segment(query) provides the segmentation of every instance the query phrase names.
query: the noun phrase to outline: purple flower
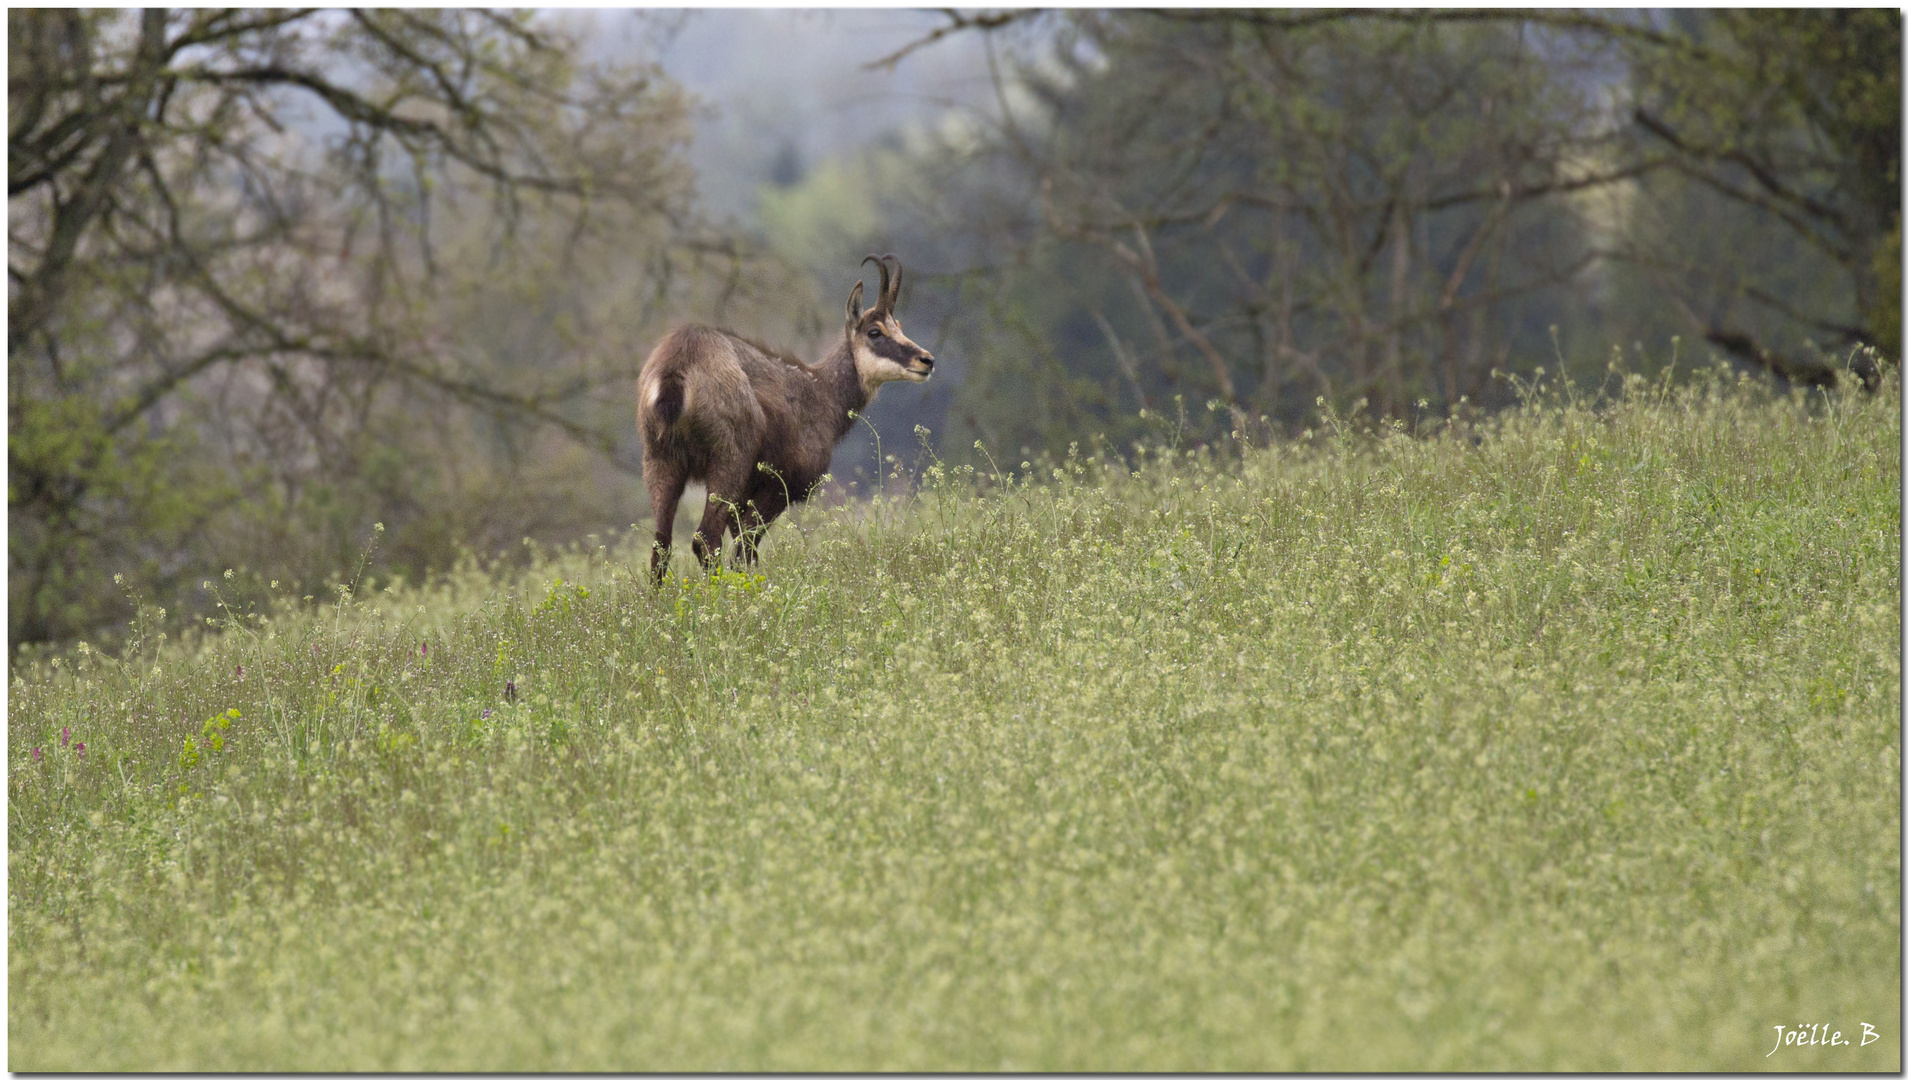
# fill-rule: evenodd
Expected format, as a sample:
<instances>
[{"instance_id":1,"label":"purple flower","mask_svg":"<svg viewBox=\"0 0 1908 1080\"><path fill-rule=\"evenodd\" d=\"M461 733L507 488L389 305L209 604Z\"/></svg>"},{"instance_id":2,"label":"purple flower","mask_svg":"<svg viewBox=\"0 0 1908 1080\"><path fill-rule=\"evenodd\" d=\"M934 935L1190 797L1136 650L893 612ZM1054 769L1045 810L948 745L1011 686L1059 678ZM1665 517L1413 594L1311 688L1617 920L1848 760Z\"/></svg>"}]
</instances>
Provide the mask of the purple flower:
<instances>
[{"instance_id":1,"label":"purple flower","mask_svg":"<svg viewBox=\"0 0 1908 1080\"><path fill-rule=\"evenodd\" d=\"M486 708L481 712L480 720L487 720L492 714L492 709ZM36 754L37 756L37 749Z\"/></svg>"},{"instance_id":2,"label":"purple flower","mask_svg":"<svg viewBox=\"0 0 1908 1080\"><path fill-rule=\"evenodd\" d=\"M32 760L37 763L42 760L42 749L36 745L32 750Z\"/></svg>"},{"instance_id":3,"label":"purple flower","mask_svg":"<svg viewBox=\"0 0 1908 1080\"><path fill-rule=\"evenodd\" d=\"M235 665L237 678L241 680L244 678L244 669L242 664Z\"/></svg>"},{"instance_id":4,"label":"purple flower","mask_svg":"<svg viewBox=\"0 0 1908 1080\"><path fill-rule=\"evenodd\" d=\"M514 679L506 679L505 696L506 700L514 700L516 693L516 689Z\"/></svg>"},{"instance_id":5,"label":"purple flower","mask_svg":"<svg viewBox=\"0 0 1908 1080\"><path fill-rule=\"evenodd\" d=\"M63 727L61 734L61 744L62 748L67 747L70 737L70 728Z\"/></svg>"},{"instance_id":6,"label":"purple flower","mask_svg":"<svg viewBox=\"0 0 1908 1080\"><path fill-rule=\"evenodd\" d=\"M75 754L77 759L83 760L85 753L85 742L80 742L75 745Z\"/></svg>"},{"instance_id":7,"label":"purple flower","mask_svg":"<svg viewBox=\"0 0 1908 1080\"><path fill-rule=\"evenodd\" d=\"M420 644L420 657L428 659L428 643Z\"/></svg>"}]
</instances>

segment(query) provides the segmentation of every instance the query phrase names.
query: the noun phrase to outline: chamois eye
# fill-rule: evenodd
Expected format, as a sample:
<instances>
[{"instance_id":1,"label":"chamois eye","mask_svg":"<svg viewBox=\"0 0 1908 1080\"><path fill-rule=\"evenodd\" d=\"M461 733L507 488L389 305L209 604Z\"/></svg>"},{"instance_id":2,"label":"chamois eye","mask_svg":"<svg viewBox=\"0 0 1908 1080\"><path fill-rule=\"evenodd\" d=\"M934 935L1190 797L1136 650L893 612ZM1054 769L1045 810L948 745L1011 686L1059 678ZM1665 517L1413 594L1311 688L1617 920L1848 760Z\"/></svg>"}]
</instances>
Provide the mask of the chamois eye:
<instances>
[{"instance_id":1,"label":"chamois eye","mask_svg":"<svg viewBox=\"0 0 1908 1080\"><path fill-rule=\"evenodd\" d=\"M871 339L877 339L882 337L883 333L879 327L872 327L867 332L867 336Z\"/></svg>"}]
</instances>

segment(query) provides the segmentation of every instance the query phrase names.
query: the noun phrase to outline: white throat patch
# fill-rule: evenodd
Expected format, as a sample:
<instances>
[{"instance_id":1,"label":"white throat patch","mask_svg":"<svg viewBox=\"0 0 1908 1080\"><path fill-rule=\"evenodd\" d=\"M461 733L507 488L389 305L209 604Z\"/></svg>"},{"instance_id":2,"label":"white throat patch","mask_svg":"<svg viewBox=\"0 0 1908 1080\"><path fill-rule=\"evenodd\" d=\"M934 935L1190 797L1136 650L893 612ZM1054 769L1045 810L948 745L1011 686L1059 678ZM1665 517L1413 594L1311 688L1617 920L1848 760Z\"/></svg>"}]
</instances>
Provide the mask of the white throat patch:
<instances>
[{"instance_id":1,"label":"white throat patch","mask_svg":"<svg viewBox=\"0 0 1908 1080\"><path fill-rule=\"evenodd\" d=\"M880 386L888 382L908 380L911 376L902 365L878 355L858 340L852 348L852 354L858 376L864 391L871 400Z\"/></svg>"}]
</instances>

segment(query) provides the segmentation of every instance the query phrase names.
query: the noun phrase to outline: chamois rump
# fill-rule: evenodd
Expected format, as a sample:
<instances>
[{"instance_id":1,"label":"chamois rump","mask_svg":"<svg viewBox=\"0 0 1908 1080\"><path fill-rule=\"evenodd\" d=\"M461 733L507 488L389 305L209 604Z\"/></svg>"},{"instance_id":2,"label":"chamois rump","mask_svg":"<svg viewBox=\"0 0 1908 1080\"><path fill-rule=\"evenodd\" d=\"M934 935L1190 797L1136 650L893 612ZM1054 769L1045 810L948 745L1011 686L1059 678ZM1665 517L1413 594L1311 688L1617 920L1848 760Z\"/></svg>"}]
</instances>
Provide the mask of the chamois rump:
<instances>
[{"instance_id":1,"label":"chamois rump","mask_svg":"<svg viewBox=\"0 0 1908 1080\"><path fill-rule=\"evenodd\" d=\"M728 331L703 325L684 326L667 334L647 357L638 379L638 423L644 447L643 474L656 527L651 563L652 579L659 585L666 571L679 501L689 480L703 481L709 494L691 548L708 571L719 568L725 531L736 535L735 561L753 563L761 535L791 502L804 501L826 471L834 449L883 384L895 380L926 382L935 361L930 353L906 338L894 312L903 274L899 259L891 255L865 257L880 270L880 298L866 313L861 308L863 283L858 280L848 298L843 339L825 358L812 366Z\"/></svg>"}]
</instances>

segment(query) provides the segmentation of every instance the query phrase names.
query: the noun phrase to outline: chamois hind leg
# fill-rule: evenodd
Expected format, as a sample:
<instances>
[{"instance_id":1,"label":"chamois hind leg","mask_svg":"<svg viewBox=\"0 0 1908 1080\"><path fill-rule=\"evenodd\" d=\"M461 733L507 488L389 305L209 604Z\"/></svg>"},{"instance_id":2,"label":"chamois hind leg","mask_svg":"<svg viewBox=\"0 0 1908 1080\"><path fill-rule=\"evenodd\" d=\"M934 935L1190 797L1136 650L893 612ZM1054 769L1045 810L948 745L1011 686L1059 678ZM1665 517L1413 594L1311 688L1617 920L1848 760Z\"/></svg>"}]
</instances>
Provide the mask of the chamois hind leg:
<instances>
[{"instance_id":1,"label":"chamois hind leg","mask_svg":"<svg viewBox=\"0 0 1908 1080\"><path fill-rule=\"evenodd\" d=\"M680 472L661 467L652 470L646 461L644 477L655 522L655 531L651 557L651 574L653 583L659 585L666 572L673 539L674 523L687 478Z\"/></svg>"}]
</instances>

